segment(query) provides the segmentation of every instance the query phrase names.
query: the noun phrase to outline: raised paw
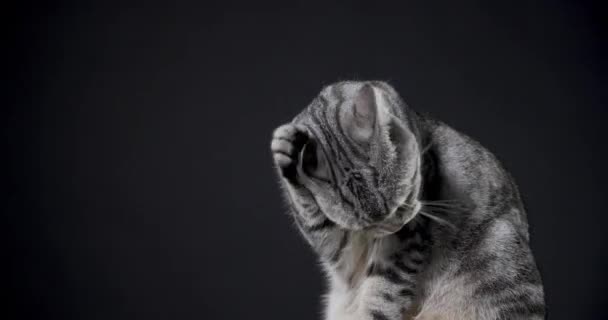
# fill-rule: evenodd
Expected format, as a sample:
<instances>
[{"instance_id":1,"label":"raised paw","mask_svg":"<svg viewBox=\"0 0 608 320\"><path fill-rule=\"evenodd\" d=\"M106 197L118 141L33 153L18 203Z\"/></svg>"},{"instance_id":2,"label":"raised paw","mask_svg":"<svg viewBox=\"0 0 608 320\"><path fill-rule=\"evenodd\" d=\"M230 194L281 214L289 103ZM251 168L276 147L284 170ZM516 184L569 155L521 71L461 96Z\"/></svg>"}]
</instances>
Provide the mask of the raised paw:
<instances>
[{"instance_id":1,"label":"raised paw","mask_svg":"<svg viewBox=\"0 0 608 320\"><path fill-rule=\"evenodd\" d=\"M286 124L279 127L274 131L271 144L271 149L274 161L282 176L291 183L297 183L297 168L300 152L308 140L308 136L304 128L291 124Z\"/></svg>"}]
</instances>

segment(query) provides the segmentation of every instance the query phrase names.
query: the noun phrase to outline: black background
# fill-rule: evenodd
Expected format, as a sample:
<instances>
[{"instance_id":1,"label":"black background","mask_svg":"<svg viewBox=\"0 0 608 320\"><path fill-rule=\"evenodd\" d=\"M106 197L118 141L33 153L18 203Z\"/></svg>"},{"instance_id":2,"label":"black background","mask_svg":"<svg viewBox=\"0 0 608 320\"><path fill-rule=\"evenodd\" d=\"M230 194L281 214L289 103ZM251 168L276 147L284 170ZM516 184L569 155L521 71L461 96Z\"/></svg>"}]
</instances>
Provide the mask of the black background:
<instances>
[{"instance_id":1,"label":"black background","mask_svg":"<svg viewBox=\"0 0 608 320\"><path fill-rule=\"evenodd\" d=\"M517 180L528 206L533 248L543 276L551 319L606 319L608 270L606 216L606 66L605 11L592 2L554 1L462 2L406 2L396 5L367 2L317 3L170 3L151 1L138 4L78 1L49 4L34 3L3 9L11 20L5 61L9 74L8 105L2 112L2 135L7 163L2 181L2 282L5 319L319 319L324 282L314 257L283 210L268 148L272 130L298 113L325 84L344 79L378 79L390 81L413 108L429 113L474 137L498 155Z\"/></svg>"}]
</instances>

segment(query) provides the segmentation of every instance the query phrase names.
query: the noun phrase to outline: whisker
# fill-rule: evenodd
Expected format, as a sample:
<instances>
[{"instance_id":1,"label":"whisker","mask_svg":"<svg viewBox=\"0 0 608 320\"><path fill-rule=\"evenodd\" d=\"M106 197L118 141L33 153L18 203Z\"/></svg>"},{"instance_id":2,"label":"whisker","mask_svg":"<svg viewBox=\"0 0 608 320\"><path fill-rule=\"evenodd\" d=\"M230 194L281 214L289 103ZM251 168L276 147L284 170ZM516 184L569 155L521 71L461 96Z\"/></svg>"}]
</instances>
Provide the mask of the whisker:
<instances>
[{"instance_id":1,"label":"whisker","mask_svg":"<svg viewBox=\"0 0 608 320\"><path fill-rule=\"evenodd\" d=\"M420 151L420 154L423 155L429 150L433 143L433 141L429 141L425 147Z\"/></svg>"},{"instance_id":2,"label":"whisker","mask_svg":"<svg viewBox=\"0 0 608 320\"><path fill-rule=\"evenodd\" d=\"M453 209L462 211L463 210L467 210L468 206L461 202L457 200L440 200L436 201L423 201L423 205L427 207L444 208Z\"/></svg>"},{"instance_id":3,"label":"whisker","mask_svg":"<svg viewBox=\"0 0 608 320\"><path fill-rule=\"evenodd\" d=\"M462 203L462 201L461 200L453 199L443 199L441 200L436 200L426 201L424 202L433 203Z\"/></svg>"},{"instance_id":4,"label":"whisker","mask_svg":"<svg viewBox=\"0 0 608 320\"><path fill-rule=\"evenodd\" d=\"M441 214L442 213L453 214L457 214L461 212L460 210L455 210L457 209L451 208L435 207L425 206L424 209L433 213L437 213Z\"/></svg>"},{"instance_id":5,"label":"whisker","mask_svg":"<svg viewBox=\"0 0 608 320\"><path fill-rule=\"evenodd\" d=\"M449 204L443 203L424 203L425 206L441 207L446 208L458 208L462 206Z\"/></svg>"},{"instance_id":6,"label":"whisker","mask_svg":"<svg viewBox=\"0 0 608 320\"><path fill-rule=\"evenodd\" d=\"M427 212L423 211L419 211L419 213L428 218L436 222L441 225L450 227L451 228L454 230L456 230L456 228L453 224L446 220L433 215Z\"/></svg>"},{"instance_id":7,"label":"whisker","mask_svg":"<svg viewBox=\"0 0 608 320\"><path fill-rule=\"evenodd\" d=\"M415 206L405 203L402 203L401 206L405 206L409 208L415 208Z\"/></svg>"},{"instance_id":8,"label":"whisker","mask_svg":"<svg viewBox=\"0 0 608 320\"><path fill-rule=\"evenodd\" d=\"M425 204L424 207L425 208L440 211L444 211L457 213L466 211L467 208L465 207L457 206L459 207L451 206L438 206L429 204Z\"/></svg>"}]
</instances>

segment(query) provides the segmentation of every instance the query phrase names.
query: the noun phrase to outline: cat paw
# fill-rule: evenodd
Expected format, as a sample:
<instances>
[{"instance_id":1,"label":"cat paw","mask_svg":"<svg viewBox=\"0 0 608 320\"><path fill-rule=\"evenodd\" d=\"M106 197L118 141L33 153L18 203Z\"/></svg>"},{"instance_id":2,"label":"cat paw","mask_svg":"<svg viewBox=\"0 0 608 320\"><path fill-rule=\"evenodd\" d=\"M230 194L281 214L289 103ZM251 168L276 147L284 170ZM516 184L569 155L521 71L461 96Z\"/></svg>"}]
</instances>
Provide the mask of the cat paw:
<instances>
[{"instance_id":1,"label":"cat paw","mask_svg":"<svg viewBox=\"0 0 608 320\"><path fill-rule=\"evenodd\" d=\"M291 124L286 124L279 127L274 131L271 144L271 150L273 155L273 159L282 176L291 183L297 183L297 168L299 155L303 147L309 139L305 129L301 127Z\"/></svg>"}]
</instances>

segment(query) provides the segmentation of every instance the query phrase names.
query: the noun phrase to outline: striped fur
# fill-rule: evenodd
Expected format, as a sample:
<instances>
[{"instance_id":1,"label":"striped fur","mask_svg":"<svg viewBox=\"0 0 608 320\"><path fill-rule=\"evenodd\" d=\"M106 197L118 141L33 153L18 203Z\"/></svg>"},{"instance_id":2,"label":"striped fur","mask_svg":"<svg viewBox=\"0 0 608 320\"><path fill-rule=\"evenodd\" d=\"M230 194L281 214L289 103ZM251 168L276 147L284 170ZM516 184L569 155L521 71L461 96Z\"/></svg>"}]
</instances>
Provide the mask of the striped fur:
<instances>
[{"instance_id":1,"label":"striped fur","mask_svg":"<svg viewBox=\"0 0 608 320\"><path fill-rule=\"evenodd\" d=\"M330 283L330 290L327 295L325 318L329 320L353 319L387 320L418 319L544 319L545 311L542 283L530 249L526 214L515 183L493 155L473 140L440 122L414 112L401 99L391 86L383 82L340 82L324 88L308 107L291 122L275 129L271 148L283 190L298 229L318 255Z\"/></svg>"}]
</instances>

